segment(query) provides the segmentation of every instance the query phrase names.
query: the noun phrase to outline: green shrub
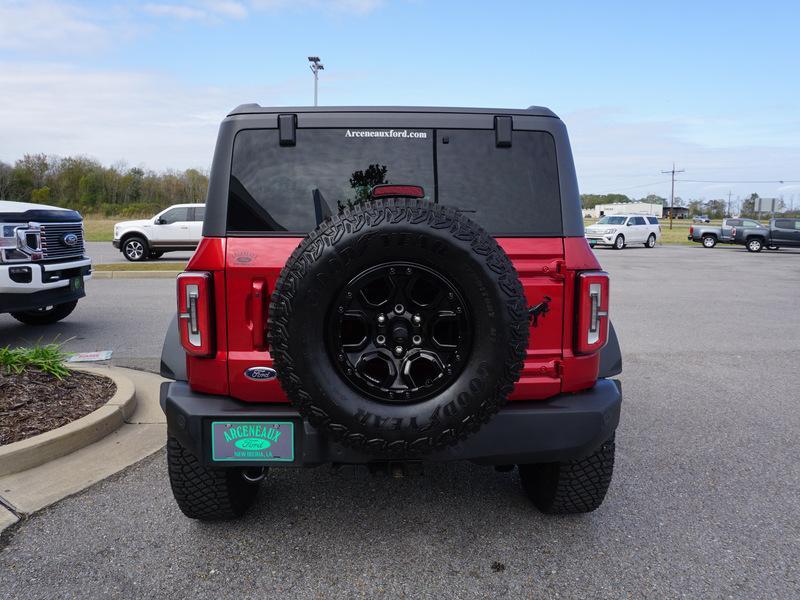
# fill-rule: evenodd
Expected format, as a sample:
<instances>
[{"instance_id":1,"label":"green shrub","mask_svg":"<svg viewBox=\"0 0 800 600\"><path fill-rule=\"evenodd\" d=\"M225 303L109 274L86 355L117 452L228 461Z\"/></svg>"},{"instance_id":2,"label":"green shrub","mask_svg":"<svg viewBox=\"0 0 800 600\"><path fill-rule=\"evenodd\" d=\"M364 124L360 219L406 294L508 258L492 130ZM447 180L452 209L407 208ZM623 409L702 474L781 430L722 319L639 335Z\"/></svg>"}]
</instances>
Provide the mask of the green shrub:
<instances>
[{"instance_id":1,"label":"green shrub","mask_svg":"<svg viewBox=\"0 0 800 600\"><path fill-rule=\"evenodd\" d=\"M43 345L37 345L31 348L0 348L0 370L6 373L20 373L32 368L49 374L60 380L72 374L63 363L72 354L63 351L61 344L52 343Z\"/></svg>"}]
</instances>

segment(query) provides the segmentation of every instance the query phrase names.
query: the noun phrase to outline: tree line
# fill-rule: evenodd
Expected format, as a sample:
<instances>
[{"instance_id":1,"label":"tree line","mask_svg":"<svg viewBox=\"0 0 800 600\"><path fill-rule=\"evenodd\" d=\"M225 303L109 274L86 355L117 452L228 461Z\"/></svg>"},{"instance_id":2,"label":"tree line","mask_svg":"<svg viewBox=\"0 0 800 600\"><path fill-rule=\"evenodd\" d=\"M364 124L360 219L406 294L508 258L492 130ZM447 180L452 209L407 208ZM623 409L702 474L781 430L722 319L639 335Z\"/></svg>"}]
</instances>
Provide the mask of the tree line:
<instances>
[{"instance_id":1,"label":"tree line","mask_svg":"<svg viewBox=\"0 0 800 600\"><path fill-rule=\"evenodd\" d=\"M107 167L93 159L81 156L61 158L44 154L26 154L12 165L0 161L0 199L32 202L73 208L86 215L117 216L149 216L172 204L184 202L205 202L208 183L208 173L196 169L156 171L133 167L120 163ZM624 194L607 194L582 194L581 199L583 209L590 209L599 204L634 202L669 205L669 199L653 194L636 200ZM676 196L674 204L688 208L690 216L705 214L712 218L722 218L728 214L731 208L724 199L686 201ZM738 211L742 216L757 217L755 202L759 197L756 193L742 201ZM789 213L782 198L776 201L776 212L800 216L800 209Z\"/></svg>"},{"instance_id":2,"label":"tree line","mask_svg":"<svg viewBox=\"0 0 800 600\"><path fill-rule=\"evenodd\" d=\"M186 202L204 202L208 185L208 174L194 168L181 171L170 170L159 172L133 167L120 163L107 167L90 158L80 156L63 158L39 154L27 154L12 165L0 161L0 199L31 202L73 208L85 215L120 216L149 216L172 204Z\"/></svg>"}]
</instances>

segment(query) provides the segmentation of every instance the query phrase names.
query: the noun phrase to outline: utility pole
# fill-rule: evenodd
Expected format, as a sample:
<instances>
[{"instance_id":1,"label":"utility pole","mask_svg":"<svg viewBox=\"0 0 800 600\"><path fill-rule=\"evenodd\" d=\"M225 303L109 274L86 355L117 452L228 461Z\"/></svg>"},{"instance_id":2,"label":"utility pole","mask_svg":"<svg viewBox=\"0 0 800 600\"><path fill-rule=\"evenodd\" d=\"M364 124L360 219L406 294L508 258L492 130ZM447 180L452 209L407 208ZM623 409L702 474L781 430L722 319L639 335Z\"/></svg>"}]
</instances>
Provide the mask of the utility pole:
<instances>
[{"instance_id":1,"label":"utility pole","mask_svg":"<svg viewBox=\"0 0 800 600\"><path fill-rule=\"evenodd\" d=\"M324 65L320 63L320 58L317 56L309 56L308 61L312 63L310 67L314 75L314 106L316 107L318 104L318 73L320 70L324 70Z\"/></svg>"},{"instance_id":2,"label":"utility pole","mask_svg":"<svg viewBox=\"0 0 800 600\"><path fill-rule=\"evenodd\" d=\"M731 197L732 193L729 189L728 195L727 214L728 218L733 216L731 212Z\"/></svg>"},{"instance_id":3,"label":"utility pole","mask_svg":"<svg viewBox=\"0 0 800 600\"><path fill-rule=\"evenodd\" d=\"M670 208L670 222L669 226L670 230L673 228L674 206L674 199L675 177L675 173L681 173L685 171L684 169L678 170L675 169L675 165L673 162L673 166L671 170L661 171L662 174L671 173L671 185Z\"/></svg>"}]
</instances>

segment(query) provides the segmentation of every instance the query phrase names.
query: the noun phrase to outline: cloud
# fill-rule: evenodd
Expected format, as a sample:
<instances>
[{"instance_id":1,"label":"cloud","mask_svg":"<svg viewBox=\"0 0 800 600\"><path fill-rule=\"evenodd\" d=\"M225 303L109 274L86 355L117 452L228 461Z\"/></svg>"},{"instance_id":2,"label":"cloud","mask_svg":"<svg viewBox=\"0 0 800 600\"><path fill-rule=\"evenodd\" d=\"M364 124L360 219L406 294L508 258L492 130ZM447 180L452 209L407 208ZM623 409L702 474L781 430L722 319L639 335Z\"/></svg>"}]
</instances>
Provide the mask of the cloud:
<instances>
[{"instance_id":1,"label":"cloud","mask_svg":"<svg viewBox=\"0 0 800 600\"><path fill-rule=\"evenodd\" d=\"M42 152L61 156L88 155L108 164L121 160L155 169L199 167L209 168L219 123L231 109L246 100L257 99L280 105L297 96L298 90L290 85L221 87L189 85L168 77L149 73L118 70L86 70L59 64L22 64L0 63L0 160L12 162L26 153Z\"/></svg>"},{"instance_id":2,"label":"cloud","mask_svg":"<svg viewBox=\"0 0 800 600\"><path fill-rule=\"evenodd\" d=\"M306 9L325 10L335 12L362 14L368 14L384 4L384 0L267 0L254 0L250 3L255 9L270 10L275 10L288 8L299 9Z\"/></svg>"},{"instance_id":3,"label":"cloud","mask_svg":"<svg viewBox=\"0 0 800 600\"><path fill-rule=\"evenodd\" d=\"M184 4L150 3L143 5L142 10L150 15L160 17L170 17L185 21L200 20L241 19L247 16L248 10L242 3L233 1L216 1L211 0Z\"/></svg>"},{"instance_id":4,"label":"cloud","mask_svg":"<svg viewBox=\"0 0 800 600\"><path fill-rule=\"evenodd\" d=\"M56 47L61 52L83 52L93 50L107 45L110 40L109 32L97 22L96 17L85 9L69 4L53 2L40 2L2 1L0 5L0 49L19 51L50 52Z\"/></svg>"},{"instance_id":5,"label":"cloud","mask_svg":"<svg viewBox=\"0 0 800 600\"><path fill-rule=\"evenodd\" d=\"M677 177L676 195L711 198L725 196L729 190L735 195L747 195L754 191L763 196L797 193L776 181L800 179L800 143L789 146L778 140L770 144L762 141L719 144L706 141L709 137L696 137L696 123L690 119L651 120L634 118L624 111L606 108L572 112L562 116L569 129L581 191L585 193L600 193L621 192L638 198L652 192L667 197L670 191L670 176L660 171L670 169L674 160L678 169L686 169ZM739 181L761 181L774 179L776 183L733 183Z\"/></svg>"},{"instance_id":6,"label":"cloud","mask_svg":"<svg viewBox=\"0 0 800 600\"><path fill-rule=\"evenodd\" d=\"M211 11L221 16L237 19L243 18L247 16L248 12L247 8L242 3L233 1L209 1L204 3L208 8Z\"/></svg>"},{"instance_id":7,"label":"cloud","mask_svg":"<svg viewBox=\"0 0 800 600\"><path fill-rule=\"evenodd\" d=\"M204 19L208 17L208 13L204 10L186 5L166 4L159 4L149 3L142 7L143 11L154 16L160 16L173 17L182 20L193 20Z\"/></svg>"},{"instance_id":8,"label":"cloud","mask_svg":"<svg viewBox=\"0 0 800 600\"><path fill-rule=\"evenodd\" d=\"M251 10L258 11L283 11L287 10L302 11L309 10L360 15L369 14L384 4L384 0L252 0L248 3L225 0L196 0L178 4L168 3L149 3L143 6L143 10L150 15L176 18L182 20L203 20L240 19L246 17Z\"/></svg>"}]
</instances>

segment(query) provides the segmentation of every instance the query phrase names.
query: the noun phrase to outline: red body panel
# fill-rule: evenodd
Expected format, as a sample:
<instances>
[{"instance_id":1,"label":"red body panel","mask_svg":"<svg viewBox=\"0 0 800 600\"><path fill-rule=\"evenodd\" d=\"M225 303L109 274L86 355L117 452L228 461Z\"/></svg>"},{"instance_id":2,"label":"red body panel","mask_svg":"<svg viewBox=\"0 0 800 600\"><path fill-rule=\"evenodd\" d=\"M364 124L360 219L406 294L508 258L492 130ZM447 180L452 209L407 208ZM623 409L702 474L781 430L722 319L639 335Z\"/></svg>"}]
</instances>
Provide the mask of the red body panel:
<instances>
[{"instance_id":1,"label":"red body panel","mask_svg":"<svg viewBox=\"0 0 800 600\"><path fill-rule=\"evenodd\" d=\"M207 271L213 274L213 286L214 304L212 308L214 317L215 343L215 355L210 358L203 358L187 356L187 374L190 385L194 391L211 394L228 395L229 391L227 367L228 354L227 350L226 303L225 254L226 238L204 238L187 266L187 271Z\"/></svg>"},{"instance_id":2,"label":"red body panel","mask_svg":"<svg viewBox=\"0 0 800 600\"><path fill-rule=\"evenodd\" d=\"M288 402L277 380L252 382L243 375L247 368L255 366L272 366L273 361L266 346L266 328L269 299L281 270L301 239L293 237L204 239L186 270L207 270L214 274L216 353L213 358L187 358L187 368L192 389L203 392L228 395L247 402ZM544 399L562 392L579 391L593 386L598 375L599 355L576 356L572 350L575 318L575 271L599 269L599 264L584 238L498 238L499 242L513 262L522 282L529 305L539 304L546 295L551 298L549 313L538 319L538 326L532 329L522 375L510 397L513 401Z\"/></svg>"}]
</instances>

